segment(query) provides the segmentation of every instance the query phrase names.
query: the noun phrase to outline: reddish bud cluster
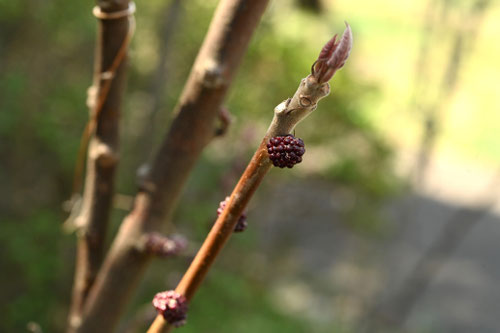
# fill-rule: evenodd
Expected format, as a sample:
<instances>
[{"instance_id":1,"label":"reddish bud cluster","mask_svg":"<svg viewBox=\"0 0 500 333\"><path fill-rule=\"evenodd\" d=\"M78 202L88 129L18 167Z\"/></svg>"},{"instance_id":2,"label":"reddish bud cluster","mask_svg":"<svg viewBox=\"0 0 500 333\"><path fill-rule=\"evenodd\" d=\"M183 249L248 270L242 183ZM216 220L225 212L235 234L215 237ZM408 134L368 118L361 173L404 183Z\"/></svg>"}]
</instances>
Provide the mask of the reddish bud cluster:
<instances>
[{"instance_id":1,"label":"reddish bud cluster","mask_svg":"<svg viewBox=\"0 0 500 333\"><path fill-rule=\"evenodd\" d=\"M177 327L182 326L186 321L188 307L186 298L182 295L172 290L158 293L155 296L152 303L158 312L160 314L164 317L167 322Z\"/></svg>"},{"instance_id":2,"label":"reddish bud cluster","mask_svg":"<svg viewBox=\"0 0 500 333\"><path fill-rule=\"evenodd\" d=\"M267 146L268 151L270 160L273 162L273 165L282 168L286 167L291 168L296 164L302 162L302 156L305 152L305 148L303 140L299 138L295 138L293 135L289 134L285 136L278 136L271 138Z\"/></svg>"},{"instance_id":3,"label":"reddish bud cluster","mask_svg":"<svg viewBox=\"0 0 500 333\"><path fill-rule=\"evenodd\" d=\"M235 225L234 232L241 232L245 230L247 226L247 217L245 212L243 212L239 218L237 224ZM226 207L230 197L226 197L224 201L221 201L217 210L217 216L220 216Z\"/></svg>"}]
</instances>

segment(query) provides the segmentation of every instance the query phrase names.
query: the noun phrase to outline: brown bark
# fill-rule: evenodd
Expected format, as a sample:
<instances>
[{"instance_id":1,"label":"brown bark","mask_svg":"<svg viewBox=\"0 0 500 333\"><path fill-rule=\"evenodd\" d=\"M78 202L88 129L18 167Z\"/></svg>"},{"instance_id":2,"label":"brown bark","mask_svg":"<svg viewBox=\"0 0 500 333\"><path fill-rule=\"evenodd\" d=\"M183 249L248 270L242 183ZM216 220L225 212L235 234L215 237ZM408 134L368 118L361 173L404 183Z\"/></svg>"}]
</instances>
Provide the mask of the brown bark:
<instances>
[{"instance_id":1,"label":"brown bark","mask_svg":"<svg viewBox=\"0 0 500 333\"><path fill-rule=\"evenodd\" d=\"M77 229L77 252L72 300L69 318L69 327L79 324L83 307L103 259L105 239L114 191L115 172L118 159L119 123L121 103L126 81L125 68L125 60L127 47L131 36L128 15L115 19L100 19L96 47L94 73L95 100L90 103L90 117L84 137L91 135L87 155L87 163L83 201L80 212L74 222ZM128 0L123 1L104 1L100 4L102 13L109 13L120 12L128 8Z\"/></svg>"},{"instance_id":2,"label":"brown bark","mask_svg":"<svg viewBox=\"0 0 500 333\"><path fill-rule=\"evenodd\" d=\"M189 174L202 150L213 137L215 119L233 77L246 49L252 34L269 0L222 0L218 7L175 111L175 118L151 168L150 172L142 181L140 191L136 197L133 211L124 219L117 236L106 258L85 306L82 324L75 331L80 332L112 332L116 326L118 319L137 284L151 256L141 251L138 241L146 233L160 229L162 224L172 212Z\"/></svg>"}]
</instances>

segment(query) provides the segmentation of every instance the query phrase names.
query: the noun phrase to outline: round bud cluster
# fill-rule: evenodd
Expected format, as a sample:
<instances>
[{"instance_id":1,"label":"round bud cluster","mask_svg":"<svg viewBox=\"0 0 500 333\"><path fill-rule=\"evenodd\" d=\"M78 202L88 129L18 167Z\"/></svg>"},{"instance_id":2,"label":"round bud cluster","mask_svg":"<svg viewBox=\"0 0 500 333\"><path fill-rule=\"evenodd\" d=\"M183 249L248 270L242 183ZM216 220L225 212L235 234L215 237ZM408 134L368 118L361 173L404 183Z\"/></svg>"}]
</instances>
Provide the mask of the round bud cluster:
<instances>
[{"instance_id":1,"label":"round bud cluster","mask_svg":"<svg viewBox=\"0 0 500 333\"><path fill-rule=\"evenodd\" d=\"M243 212L240 216L234 229L234 232L240 232L244 231L247 227L247 217L245 212ZM227 205L228 200L229 202L230 197L226 197L224 201L221 201L217 210L217 216L220 216L224 210Z\"/></svg>"},{"instance_id":2,"label":"round bud cluster","mask_svg":"<svg viewBox=\"0 0 500 333\"><path fill-rule=\"evenodd\" d=\"M182 295L172 290L158 293L155 296L152 303L157 310L159 314L163 316L167 322L177 327L182 326L186 321L188 307L186 298Z\"/></svg>"},{"instance_id":3,"label":"round bud cluster","mask_svg":"<svg viewBox=\"0 0 500 333\"><path fill-rule=\"evenodd\" d=\"M286 167L291 168L296 164L302 162L302 156L305 152L305 148L303 140L299 138L295 138L293 135L289 134L285 136L278 136L271 138L267 145L267 150L269 154L269 157L275 167L276 166L282 168Z\"/></svg>"}]
</instances>

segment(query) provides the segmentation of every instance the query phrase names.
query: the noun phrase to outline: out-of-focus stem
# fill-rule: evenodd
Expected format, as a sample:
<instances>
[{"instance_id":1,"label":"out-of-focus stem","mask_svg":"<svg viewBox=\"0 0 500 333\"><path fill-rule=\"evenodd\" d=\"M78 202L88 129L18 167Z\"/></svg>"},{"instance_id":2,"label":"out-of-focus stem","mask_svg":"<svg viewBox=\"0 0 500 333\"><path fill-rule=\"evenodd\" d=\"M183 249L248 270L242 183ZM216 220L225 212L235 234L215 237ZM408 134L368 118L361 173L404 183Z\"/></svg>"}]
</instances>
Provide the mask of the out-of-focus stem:
<instances>
[{"instance_id":1,"label":"out-of-focus stem","mask_svg":"<svg viewBox=\"0 0 500 333\"><path fill-rule=\"evenodd\" d=\"M81 326L76 331L80 333L112 332L150 259L152 254L140 250L137 242L150 232L160 230L163 223L171 215L192 168L206 145L213 139L214 127L219 110L252 35L266 7L268 0L223 0L219 4L209 29L175 110L175 117L163 143L151 165L150 172L142 179L140 190L136 197L133 209L123 222L99 273L85 305Z\"/></svg>"},{"instance_id":2,"label":"out-of-focus stem","mask_svg":"<svg viewBox=\"0 0 500 333\"><path fill-rule=\"evenodd\" d=\"M115 172L118 161L119 121L122 97L125 87L126 80L125 71L125 60L128 47L133 31L133 19L128 18L132 13L134 7L129 7L129 0L121 1L100 1L100 7L96 7L99 24L98 36L96 47L93 88L95 92L89 106L91 110L90 118L83 136L86 143L90 136L88 147L85 186L82 206L78 216L74 220L78 238L77 245L77 252L72 300L68 321L70 329L78 325L81 321L81 313L102 261L104 253L104 244L114 191ZM84 158L79 158L79 164L83 164ZM85 155L85 151L80 151L81 155ZM115 18L116 13L121 14ZM77 173L77 179L81 176ZM79 190L78 186L73 190Z\"/></svg>"}]
</instances>

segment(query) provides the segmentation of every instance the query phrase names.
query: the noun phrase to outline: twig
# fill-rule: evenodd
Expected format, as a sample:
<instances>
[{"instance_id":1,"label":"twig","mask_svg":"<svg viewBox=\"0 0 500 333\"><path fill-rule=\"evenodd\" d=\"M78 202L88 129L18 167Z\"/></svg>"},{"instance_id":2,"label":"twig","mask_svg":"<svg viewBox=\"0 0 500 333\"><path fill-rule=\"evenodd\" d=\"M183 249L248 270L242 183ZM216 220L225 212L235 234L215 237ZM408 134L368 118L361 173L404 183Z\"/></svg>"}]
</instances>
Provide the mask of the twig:
<instances>
[{"instance_id":1,"label":"twig","mask_svg":"<svg viewBox=\"0 0 500 333\"><path fill-rule=\"evenodd\" d=\"M94 7L94 13L99 20L99 29L96 50L94 81L95 99L89 98L90 118L85 130L77 164L76 179L80 179L82 169L84 152L89 137L91 137L88 147L87 170L83 200L80 212L74 221L78 236L75 274L72 301L68 324L71 328L79 325L81 318L81 313L89 291L92 286L103 258L105 237L112 203L116 165L118 161L119 119L122 97L125 86L125 58L130 40L133 32L134 22L131 16L135 7L128 0L120 2L110 1L103 1L100 7ZM80 192L79 185L76 181L74 191Z\"/></svg>"},{"instance_id":2,"label":"twig","mask_svg":"<svg viewBox=\"0 0 500 333\"><path fill-rule=\"evenodd\" d=\"M446 105L451 99L459 81L459 73L466 57L471 51L485 13L489 4L489 0L477 0L464 15L464 19L460 22L469 22L455 30L452 48L450 53L446 70L441 79L441 85L438 96L433 102L423 108L423 131L420 144L415 168L413 176L415 185L423 186L426 179L427 170L431 160L442 121L442 114ZM445 6L444 10L446 10L449 3L445 1ZM422 53L421 56L426 58L426 54Z\"/></svg>"},{"instance_id":3,"label":"twig","mask_svg":"<svg viewBox=\"0 0 500 333\"><path fill-rule=\"evenodd\" d=\"M139 242L146 233L160 230L162 225L171 214L189 174L202 150L213 139L214 123L229 86L248 45L250 38L266 7L268 0L222 0L218 7L177 106L174 112L175 116L168 133L148 173L141 183L141 188L136 197L133 210L124 220L99 273L85 305L82 323L76 332L112 332L117 322L151 257L149 253L140 250Z\"/></svg>"},{"instance_id":4,"label":"twig","mask_svg":"<svg viewBox=\"0 0 500 333\"><path fill-rule=\"evenodd\" d=\"M300 84L293 97L286 100L278 105L274 110L274 116L270 126L261 143L233 191L224 210L218 218L191 264L176 288L176 292L185 296L187 300L191 300L217 256L231 235L240 216L257 188L272 165L267 150L267 144L272 137L286 135L292 132L297 124L316 109L318 101L329 94L330 90L328 82L336 71L342 67L350 52L352 45L352 35L350 27L346 24L347 28L340 41L336 43L336 36L325 45L312 69L312 74L301 80ZM168 332L173 326L166 321L163 315L159 314L147 332L151 333Z\"/></svg>"}]
</instances>

